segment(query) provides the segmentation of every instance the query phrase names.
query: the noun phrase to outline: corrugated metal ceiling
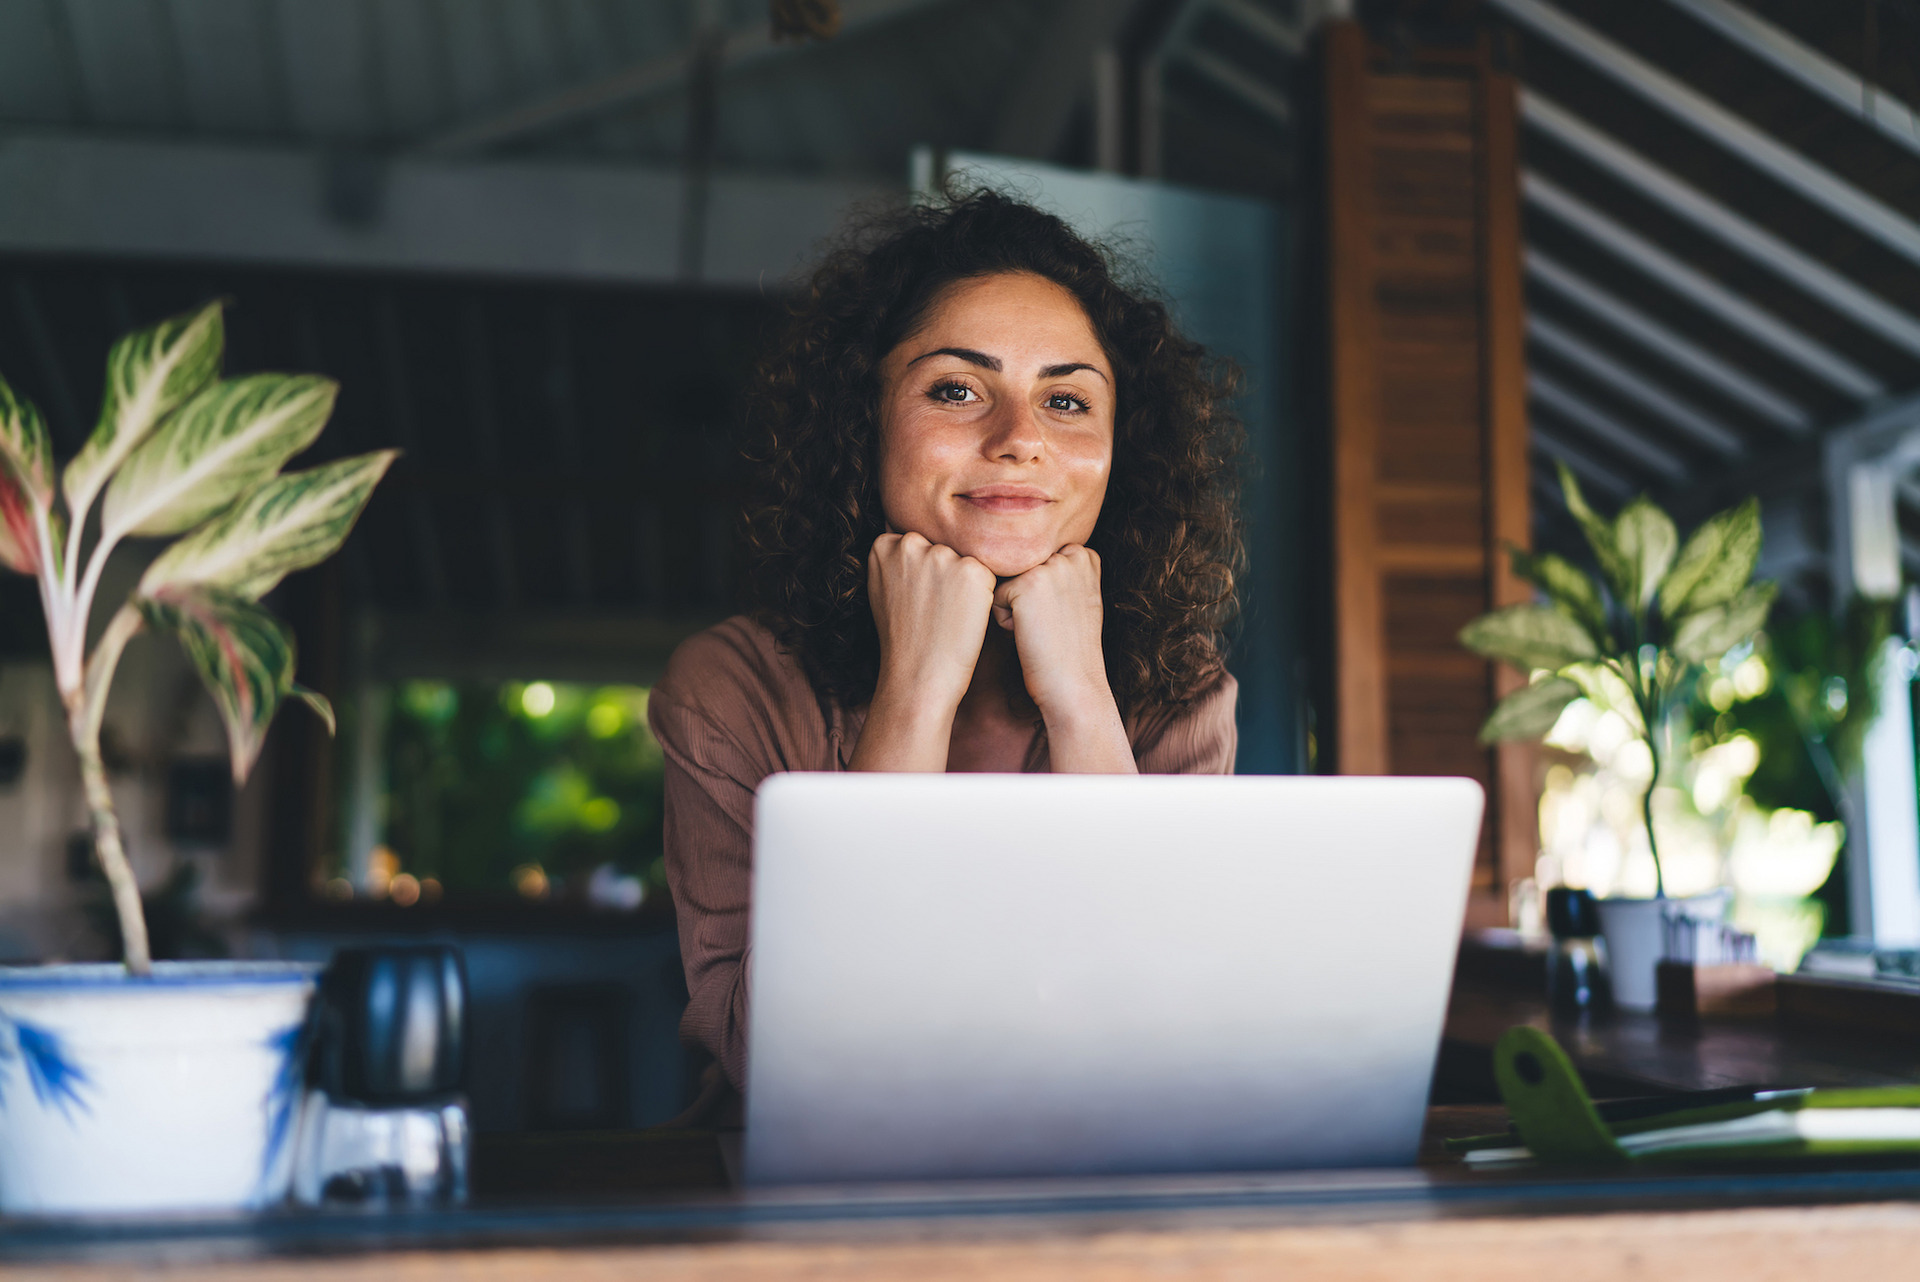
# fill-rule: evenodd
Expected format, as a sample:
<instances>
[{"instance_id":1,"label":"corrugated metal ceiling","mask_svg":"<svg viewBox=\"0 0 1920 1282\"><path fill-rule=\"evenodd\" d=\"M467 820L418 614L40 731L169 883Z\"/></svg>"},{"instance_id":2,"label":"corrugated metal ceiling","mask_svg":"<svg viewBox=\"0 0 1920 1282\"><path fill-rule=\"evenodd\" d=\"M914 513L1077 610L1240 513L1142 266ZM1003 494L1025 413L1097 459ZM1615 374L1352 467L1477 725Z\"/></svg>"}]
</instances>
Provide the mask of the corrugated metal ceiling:
<instances>
[{"instance_id":1,"label":"corrugated metal ceiling","mask_svg":"<svg viewBox=\"0 0 1920 1282\"><path fill-rule=\"evenodd\" d=\"M721 164L790 171L884 173L895 179L912 144L980 145L995 106L1056 4L1019 0L972 0L965 4L904 0L852 0L842 36L827 44L767 46L765 0L708 0L700 5L639 0L197 0L8 0L0 5L0 124L249 142L402 151L429 148L515 112L554 107L584 89L613 87L612 107L498 140L508 150L613 159L678 160L686 145L686 66L700 13L737 54L727 72L712 159Z\"/></svg>"}]
</instances>

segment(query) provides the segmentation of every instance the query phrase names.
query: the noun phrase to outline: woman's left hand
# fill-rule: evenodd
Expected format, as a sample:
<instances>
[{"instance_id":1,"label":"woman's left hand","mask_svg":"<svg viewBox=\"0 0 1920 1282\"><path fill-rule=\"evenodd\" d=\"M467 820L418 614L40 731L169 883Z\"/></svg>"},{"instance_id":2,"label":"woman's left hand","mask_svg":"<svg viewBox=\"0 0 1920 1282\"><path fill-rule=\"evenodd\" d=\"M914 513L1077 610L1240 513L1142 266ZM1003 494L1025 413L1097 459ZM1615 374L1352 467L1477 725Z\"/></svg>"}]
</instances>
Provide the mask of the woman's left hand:
<instances>
[{"instance_id":1,"label":"woman's left hand","mask_svg":"<svg viewBox=\"0 0 1920 1282\"><path fill-rule=\"evenodd\" d=\"M1103 610L1099 555L1082 545L1068 545L1032 569L999 584L993 598L994 621L1013 633L1026 686L1047 722L1113 708L1113 699L1107 680L1102 643Z\"/></svg>"}]
</instances>

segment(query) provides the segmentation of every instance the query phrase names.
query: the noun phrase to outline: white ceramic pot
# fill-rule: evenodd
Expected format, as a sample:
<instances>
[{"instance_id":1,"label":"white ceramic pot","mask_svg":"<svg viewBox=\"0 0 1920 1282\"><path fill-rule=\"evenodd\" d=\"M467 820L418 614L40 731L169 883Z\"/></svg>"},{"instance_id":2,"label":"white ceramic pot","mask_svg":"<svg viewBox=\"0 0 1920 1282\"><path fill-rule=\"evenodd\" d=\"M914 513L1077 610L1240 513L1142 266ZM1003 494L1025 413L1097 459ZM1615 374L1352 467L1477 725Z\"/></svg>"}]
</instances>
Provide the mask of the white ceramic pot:
<instances>
[{"instance_id":1,"label":"white ceramic pot","mask_svg":"<svg viewBox=\"0 0 1920 1282\"><path fill-rule=\"evenodd\" d=\"M1694 917L1720 917L1724 912L1728 895L1723 889L1687 898L1643 899L1612 898L1597 900L1602 937L1606 947L1608 973L1615 1005L1625 1010L1653 1011L1657 998L1657 967L1665 952L1665 913L1683 909Z\"/></svg>"},{"instance_id":2,"label":"white ceramic pot","mask_svg":"<svg viewBox=\"0 0 1920 1282\"><path fill-rule=\"evenodd\" d=\"M309 963L158 962L150 979L132 980L117 963L0 969L0 1213L42 1215L257 1208L284 1199L290 1179L294 1110L302 1095L303 1031L319 968Z\"/></svg>"}]
</instances>

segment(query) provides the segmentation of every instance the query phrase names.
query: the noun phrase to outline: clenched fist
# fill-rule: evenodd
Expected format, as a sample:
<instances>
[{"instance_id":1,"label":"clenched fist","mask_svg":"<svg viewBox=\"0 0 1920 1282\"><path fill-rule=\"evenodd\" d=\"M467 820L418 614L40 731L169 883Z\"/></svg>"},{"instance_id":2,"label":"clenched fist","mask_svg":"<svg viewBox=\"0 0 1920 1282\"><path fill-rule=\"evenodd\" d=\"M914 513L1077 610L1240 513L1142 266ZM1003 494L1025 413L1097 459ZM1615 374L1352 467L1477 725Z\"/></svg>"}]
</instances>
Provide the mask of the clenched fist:
<instances>
[{"instance_id":1,"label":"clenched fist","mask_svg":"<svg viewBox=\"0 0 1920 1282\"><path fill-rule=\"evenodd\" d=\"M951 716L971 682L995 598L996 577L983 563L915 533L887 534L876 539L869 557L869 598L879 637L882 685L909 692Z\"/></svg>"},{"instance_id":2,"label":"clenched fist","mask_svg":"<svg viewBox=\"0 0 1920 1282\"><path fill-rule=\"evenodd\" d=\"M1027 690L1048 722L1079 712L1112 706L1102 647L1103 605L1099 556L1078 544L1064 547L1039 565L999 584L993 595L993 618L1013 634Z\"/></svg>"}]
</instances>

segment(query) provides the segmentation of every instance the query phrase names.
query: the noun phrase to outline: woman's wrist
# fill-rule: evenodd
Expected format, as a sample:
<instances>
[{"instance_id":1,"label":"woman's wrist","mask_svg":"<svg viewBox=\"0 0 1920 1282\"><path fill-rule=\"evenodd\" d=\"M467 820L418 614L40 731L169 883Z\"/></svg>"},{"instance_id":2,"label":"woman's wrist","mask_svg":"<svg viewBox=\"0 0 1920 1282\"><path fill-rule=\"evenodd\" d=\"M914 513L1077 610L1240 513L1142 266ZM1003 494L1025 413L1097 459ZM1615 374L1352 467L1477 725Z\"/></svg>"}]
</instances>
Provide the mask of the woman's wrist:
<instances>
[{"instance_id":1,"label":"woman's wrist","mask_svg":"<svg viewBox=\"0 0 1920 1282\"><path fill-rule=\"evenodd\" d=\"M944 722L950 725L965 694L972 675L971 671L959 674L889 664L883 659L876 682L872 707L879 708L883 705L891 712L917 722Z\"/></svg>"},{"instance_id":2,"label":"woman's wrist","mask_svg":"<svg viewBox=\"0 0 1920 1282\"><path fill-rule=\"evenodd\" d=\"M1047 731L1051 769L1057 773L1135 773L1138 769L1121 715L1103 675L1096 686L1090 684L1070 698L1051 701L1039 709Z\"/></svg>"},{"instance_id":3,"label":"woman's wrist","mask_svg":"<svg viewBox=\"0 0 1920 1282\"><path fill-rule=\"evenodd\" d=\"M1056 724L1066 726L1101 721L1110 716L1117 717L1117 705L1111 690L1103 664L1090 663L1071 677L1058 673L1046 681L1027 680L1028 691L1051 733Z\"/></svg>"},{"instance_id":4,"label":"woman's wrist","mask_svg":"<svg viewBox=\"0 0 1920 1282\"><path fill-rule=\"evenodd\" d=\"M883 670L865 719L850 766L855 771L945 771L958 698L929 697L925 683L891 677Z\"/></svg>"}]
</instances>

